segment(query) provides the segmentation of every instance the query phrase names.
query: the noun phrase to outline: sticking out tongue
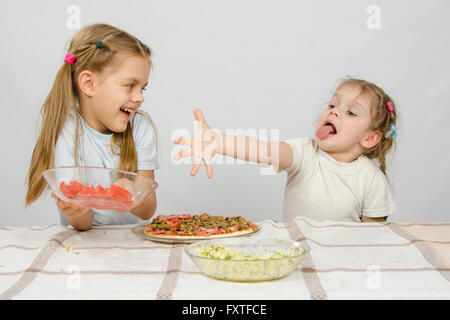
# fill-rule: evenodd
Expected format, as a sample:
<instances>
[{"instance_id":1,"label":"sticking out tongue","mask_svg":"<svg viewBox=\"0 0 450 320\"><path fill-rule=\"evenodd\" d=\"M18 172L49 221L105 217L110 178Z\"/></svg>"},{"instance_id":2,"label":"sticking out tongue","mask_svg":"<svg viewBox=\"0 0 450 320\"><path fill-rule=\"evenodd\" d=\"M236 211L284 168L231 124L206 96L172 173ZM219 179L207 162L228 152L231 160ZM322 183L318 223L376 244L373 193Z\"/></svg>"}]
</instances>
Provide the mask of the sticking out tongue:
<instances>
[{"instance_id":1,"label":"sticking out tongue","mask_svg":"<svg viewBox=\"0 0 450 320\"><path fill-rule=\"evenodd\" d=\"M321 127L316 131L316 136L320 139L324 139L331 134L335 134L336 133L334 127L330 125L325 125Z\"/></svg>"}]
</instances>

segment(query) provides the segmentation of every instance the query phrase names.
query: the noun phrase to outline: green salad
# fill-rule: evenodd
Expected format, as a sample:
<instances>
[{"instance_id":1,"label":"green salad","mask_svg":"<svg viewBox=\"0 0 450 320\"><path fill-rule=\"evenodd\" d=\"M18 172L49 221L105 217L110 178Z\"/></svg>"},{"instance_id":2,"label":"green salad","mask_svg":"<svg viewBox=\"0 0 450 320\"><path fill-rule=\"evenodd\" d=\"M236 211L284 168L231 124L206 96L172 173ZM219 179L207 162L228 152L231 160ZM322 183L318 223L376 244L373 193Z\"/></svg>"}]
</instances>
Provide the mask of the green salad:
<instances>
[{"instance_id":1,"label":"green salad","mask_svg":"<svg viewBox=\"0 0 450 320\"><path fill-rule=\"evenodd\" d=\"M307 251L294 246L285 251L277 250L261 250L261 248L256 248L251 252L244 252L230 249L225 246L220 245L214 246L202 246L200 245L193 248L198 258L194 258L195 262L200 269L209 276L221 279L239 281L257 281L275 279L283 277L289 274L296 268Z\"/></svg>"}]
</instances>

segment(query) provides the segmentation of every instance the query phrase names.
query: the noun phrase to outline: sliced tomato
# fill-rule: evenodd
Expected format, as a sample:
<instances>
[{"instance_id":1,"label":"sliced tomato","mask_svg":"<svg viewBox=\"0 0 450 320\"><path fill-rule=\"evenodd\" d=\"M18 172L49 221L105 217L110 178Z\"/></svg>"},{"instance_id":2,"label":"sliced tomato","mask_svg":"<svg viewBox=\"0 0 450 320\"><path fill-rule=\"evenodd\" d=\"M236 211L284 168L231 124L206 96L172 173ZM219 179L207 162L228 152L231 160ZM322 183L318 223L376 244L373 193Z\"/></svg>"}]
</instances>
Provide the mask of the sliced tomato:
<instances>
[{"instance_id":1,"label":"sliced tomato","mask_svg":"<svg viewBox=\"0 0 450 320\"><path fill-rule=\"evenodd\" d=\"M72 187L73 191L77 193L81 191L81 190L86 187L81 183L78 181L74 180L70 182L70 186Z\"/></svg>"},{"instance_id":2,"label":"sliced tomato","mask_svg":"<svg viewBox=\"0 0 450 320\"><path fill-rule=\"evenodd\" d=\"M197 230L196 229L195 234L197 236L205 236L207 235L206 230L205 228L201 228Z\"/></svg>"},{"instance_id":3,"label":"sliced tomato","mask_svg":"<svg viewBox=\"0 0 450 320\"><path fill-rule=\"evenodd\" d=\"M113 185L109 188L103 188L100 184L96 187L93 185L86 186L76 180L72 180L68 185L64 182L60 182L60 189L63 194L70 199L79 200L87 200L81 203L82 206L100 209L114 210L127 211L132 207L134 203L132 200L132 194L126 190L116 185ZM106 200L104 201L97 201L99 200Z\"/></svg>"},{"instance_id":4,"label":"sliced tomato","mask_svg":"<svg viewBox=\"0 0 450 320\"><path fill-rule=\"evenodd\" d=\"M133 201L124 201L120 202L116 202L111 204L110 206L111 206L110 210L114 210L127 211L133 206Z\"/></svg>"},{"instance_id":5,"label":"sliced tomato","mask_svg":"<svg viewBox=\"0 0 450 320\"><path fill-rule=\"evenodd\" d=\"M106 192L105 188L104 188L100 185L99 185L95 188L95 192L102 195L106 194Z\"/></svg>"},{"instance_id":6,"label":"sliced tomato","mask_svg":"<svg viewBox=\"0 0 450 320\"><path fill-rule=\"evenodd\" d=\"M111 192L112 190L113 195L113 199L118 200L123 199L124 201L128 201L132 200L132 194L127 190L117 185L113 184L110 187Z\"/></svg>"},{"instance_id":7,"label":"sliced tomato","mask_svg":"<svg viewBox=\"0 0 450 320\"><path fill-rule=\"evenodd\" d=\"M61 182L60 186L60 190L62 191L65 196L71 199L74 199L79 192L79 191L74 188L71 184L68 185L63 182Z\"/></svg>"},{"instance_id":8,"label":"sliced tomato","mask_svg":"<svg viewBox=\"0 0 450 320\"><path fill-rule=\"evenodd\" d=\"M171 219L167 219L166 222L172 229L175 229L179 227L180 225L180 221L176 218L169 218Z\"/></svg>"},{"instance_id":9,"label":"sliced tomato","mask_svg":"<svg viewBox=\"0 0 450 320\"><path fill-rule=\"evenodd\" d=\"M71 198L73 196L74 196L72 191L71 190L70 186L65 184L65 182L61 182L60 185L60 189L61 191L66 197Z\"/></svg>"},{"instance_id":10,"label":"sliced tomato","mask_svg":"<svg viewBox=\"0 0 450 320\"><path fill-rule=\"evenodd\" d=\"M113 200L113 194L111 190L109 189L111 188L106 188L105 191L104 199L107 200Z\"/></svg>"},{"instance_id":11,"label":"sliced tomato","mask_svg":"<svg viewBox=\"0 0 450 320\"><path fill-rule=\"evenodd\" d=\"M99 204L97 202L93 201L83 201L80 205L80 206L87 207L91 208L104 209L101 205L99 207Z\"/></svg>"},{"instance_id":12,"label":"sliced tomato","mask_svg":"<svg viewBox=\"0 0 450 320\"><path fill-rule=\"evenodd\" d=\"M92 193L92 198L99 199L104 199L106 194L106 191L102 186L98 185Z\"/></svg>"},{"instance_id":13,"label":"sliced tomato","mask_svg":"<svg viewBox=\"0 0 450 320\"><path fill-rule=\"evenodd\" d=\"M92 198L91 195L91 193L87 187L83 187L79 192L77 195L77 199L88 199Z\"/></svg>"},{"instance_id":14,"label":"sliced tomato","mask_svg":"<svg viewBox=\"0 0 450 320\"><path fill-rule=\"evenodd\" d=\"M219 228L213 228L209 229L205 229L207 230L205 231L207 236L217 234L219 233Z\"/></svg>"},{"instance_id":15,"label":"sliced tomato","mask_svg":"<svg viewBox=\"0 0 450 320\"><path fill-rule=\"evenodd\" d=\"M180 214L176 216L178 217L176 218L183 219L190 219L193 217L189 214Z\"/></svg>"}]
</instances>

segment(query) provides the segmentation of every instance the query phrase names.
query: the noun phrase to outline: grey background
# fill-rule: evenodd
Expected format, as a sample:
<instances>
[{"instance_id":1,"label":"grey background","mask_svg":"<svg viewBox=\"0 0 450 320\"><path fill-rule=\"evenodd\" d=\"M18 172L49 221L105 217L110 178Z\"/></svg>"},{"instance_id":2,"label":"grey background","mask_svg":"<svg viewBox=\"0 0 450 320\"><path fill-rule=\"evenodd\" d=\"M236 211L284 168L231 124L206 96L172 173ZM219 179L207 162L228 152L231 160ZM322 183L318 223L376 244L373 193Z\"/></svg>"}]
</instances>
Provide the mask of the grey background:
<instances>
[{"instance_id":1,"label":"grey background","mask_svg":"<svg viewBox=\"0 0 450 320\"><path fill-rule=\"evenodd\" d=\"M157 192L159 214L208 212L213 214L243 215L255 221L266 219L280 220L286 174L260 175L261 164L214 165L214 179L208 180L203 166L197 177L190 177L190 164L177 165L169 159L175 150L170 138L182 129L194 132L193 108L202 107L209 125L222 131L228 128L279 129L279 139L313 135L315 121L342 77L349 75L375 82L387 91L398 105L400 119L397 150L387 165L399 211L391 221L449 221L449 165L450 161L448 123L450 116L450 78L449 53L450 1L285 1L190 0L185 1L12 1L2 2L0 12L0 90L2 153L0 160L1 188L0 225L13 226L58 224L55 202L48 195L25 209L26 176L32 151L39 129L39 111L66 52L69 39L75 31L67 27L69 5L77 5L81 11L81 26L97 22L110 23L135 35L152 48L154 68L150 76L144 107L154 119L158 128L162 167L155 175L160 186ZM381 30L368 29L366 23L370 16L365 10L374 3L381 9Z\"/></svg>"}]
</instances>

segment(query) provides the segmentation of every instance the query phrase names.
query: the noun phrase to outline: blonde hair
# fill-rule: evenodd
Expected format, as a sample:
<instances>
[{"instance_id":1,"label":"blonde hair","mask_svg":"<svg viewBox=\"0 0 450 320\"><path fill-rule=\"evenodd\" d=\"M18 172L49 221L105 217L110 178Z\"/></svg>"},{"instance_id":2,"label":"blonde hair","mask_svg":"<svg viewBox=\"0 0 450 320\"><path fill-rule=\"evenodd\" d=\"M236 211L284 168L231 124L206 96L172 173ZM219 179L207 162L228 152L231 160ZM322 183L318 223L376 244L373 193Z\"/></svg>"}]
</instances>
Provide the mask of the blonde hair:
<instances>
[{"instance_id":1,"label":"blonde hair","mask_svg":"<svg viewBox=\"0 0 450 320\"><path fill-rule=\"evenodd\" d=\"M117 53L122 53L140 56L150 60L151 52L150 48L133 36L122 30L106 24L93 24L80 29L71 40L68 51L76 57L75 63L71 64L64 62L57 73L52 87L41 109L42 121L40 133L33 151L27 178L28 184L25 202L27 206L38 199L46 189L47 184L42 174L46 170L54 166L54 149L59 135L70 112L74 112L76 116L76 122L74 156L75 165L78 165L78 141L80 122L79 93L76 80L81 72L85 70L100 72L109 65ZM114 145L120 146L120 152L119 169L133 172L137 172L137 156L132 131L132 125L129 121L124 132L118 133L113 133L111 141L111 149L114 154ZM153 122L149 115L142 111L137 111L151 122L156 137L156 130ZM100 48L96 47L99 41L102 42Z\"/></svg>"},{"instance_id":2,"label":"blonde hair","mask_svg":"<svg viewBox=\"0 0 450 320\"><path fill-rule=\"evenodd\" d=\"M396 124L397 120L397 106L388 94L382 89L373 83L361 79L347 78L342 81L338 87L339 88L345 85L351 85L358 86L361 90L360 95L368 97L371 104L371 116L370 129L380 131L382 136L380 142L370 149L366 150L363 154L372 159L375 158L378 160L380 169L386 176L386 156L388 152L395 143L395 140L391 133L388 137L384 136L389 132L391 124ZM389 111L387 104L390 100L394 108L393 111Z\"/></svg>"}]
</instances>

